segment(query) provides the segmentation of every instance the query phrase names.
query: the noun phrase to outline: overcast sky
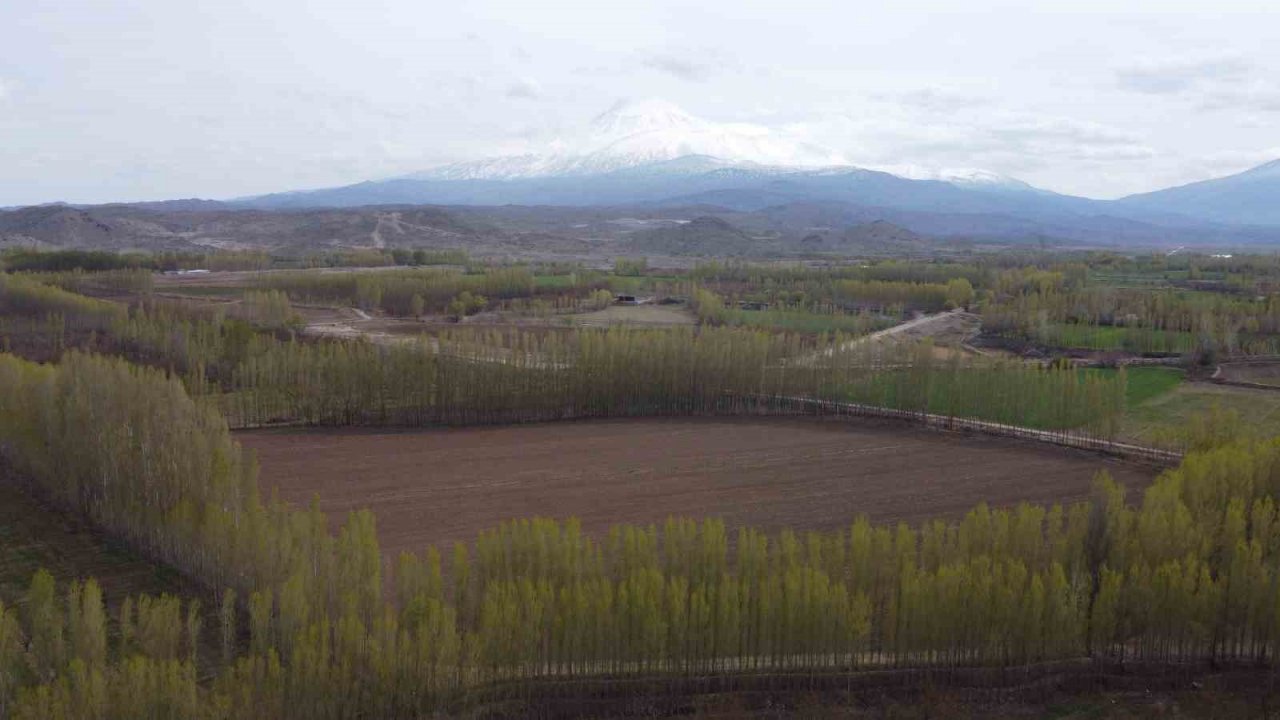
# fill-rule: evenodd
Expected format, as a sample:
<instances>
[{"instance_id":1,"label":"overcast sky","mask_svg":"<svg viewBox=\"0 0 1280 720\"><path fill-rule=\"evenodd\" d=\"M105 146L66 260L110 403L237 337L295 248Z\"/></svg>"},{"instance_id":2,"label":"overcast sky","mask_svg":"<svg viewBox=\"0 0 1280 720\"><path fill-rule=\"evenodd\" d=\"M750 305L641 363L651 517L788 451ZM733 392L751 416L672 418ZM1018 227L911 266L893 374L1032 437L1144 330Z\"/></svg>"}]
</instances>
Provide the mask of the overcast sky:
<instances>
[{"instance_id":1,"label":"overcast sky","mask_svg":"<svg viewBox=\"0 0 1280 720\"><path fill-rule=\"evenodd\" d=\"M1280 9L1273 0L993 2L887 3L734 0L589 2L452 0L251 0L3 0L0 4L0 206L63 200L77 202L232 196L335 185L411 172L446 162L521 151L568 132L624 97L663 97L710 121L754 121L833 147L858 164L980 168L1010 175L1054 191L1109 198L1229 173L1280 157Z\"/></svg>"}]
</instances>

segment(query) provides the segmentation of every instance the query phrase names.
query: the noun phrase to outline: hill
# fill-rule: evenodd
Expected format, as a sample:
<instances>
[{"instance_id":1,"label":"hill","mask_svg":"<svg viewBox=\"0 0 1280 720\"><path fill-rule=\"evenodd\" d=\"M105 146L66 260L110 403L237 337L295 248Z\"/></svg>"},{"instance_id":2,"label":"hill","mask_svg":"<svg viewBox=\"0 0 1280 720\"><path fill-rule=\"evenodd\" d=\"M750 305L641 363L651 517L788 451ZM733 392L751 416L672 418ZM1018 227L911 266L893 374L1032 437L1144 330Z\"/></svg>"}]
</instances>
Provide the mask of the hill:
<instances>
[{"instance_id":1,"label":"hill","mask_svg":"<svg viewBox=\"0 0 1280 720\"><path fill-rule=\"evenodd\" d=\"M206 248L235 249L263 249L286 252L342 247L461 247L489 228L459 219L443 209L431 207L392 207L280 211L234 208L218 203L179 201L173 204L109 205L79 208L63 205L38 206L0 212L0 247L13 246L52 248L174 250Z\"/></svg>"},{"instance_id":2,"label":"hill","mask_svg":"<svg viewBox=\"0 0 1280 720\"><path fill-rule=\"evenodd\" d=\"M649 254L680 256L684 255L724 257L729 256L758 256L777 252L782 249L765 239L750 236L721 218L710 216L700 216L686 222L681 221L667 226L637 232L626 244L630 251Z\"/></svg>"},{"instance_id":3,"label":"hill","mask_svg":"<svg viewBox=\"0 0 1280 720\"><path fill-rule=\"evenodd\" d=\"M1174 213L1214 222L1255 225L1280 226L1280 158L1238 174L1124 198L1116 203L1122 207L1148 211Z\"/></svg>"}]
</instances>

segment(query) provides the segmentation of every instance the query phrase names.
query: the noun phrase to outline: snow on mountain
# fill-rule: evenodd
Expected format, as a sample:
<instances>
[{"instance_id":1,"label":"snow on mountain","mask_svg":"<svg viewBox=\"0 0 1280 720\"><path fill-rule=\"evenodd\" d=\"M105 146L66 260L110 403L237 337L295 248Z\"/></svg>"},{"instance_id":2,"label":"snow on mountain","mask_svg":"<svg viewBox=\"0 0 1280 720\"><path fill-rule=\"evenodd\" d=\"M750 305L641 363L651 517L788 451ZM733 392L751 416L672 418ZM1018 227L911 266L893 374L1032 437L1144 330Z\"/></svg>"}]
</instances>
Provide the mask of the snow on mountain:
<instances>
[{"instance_id":1,"label":"snow on mountain","mask_svg":"<svg viewBox=\"0 0 1280 720\"><path fill-rule=\"evenodd\" d=\"M576 131L547 143L540 152L454 163L406 176L394 180L427 181L506 181L588 177L622 172L632 177L679 176L734 172L739 178L789 175L793 178L831 176L866 176L881 172L907 179L942 181L963 189L1002 193L1027 193L1048 194L1016 179L981 170L965 169L935 170L907 164L867 169L853 164L839 152L807 141L791 131L747 123L715 122L700 118L665 100L621 101Z\"/></svg>"},{"instance_id":2,"label":"snow on mountain","mask_svg":"<svg viewBox=\"0 0 1280 720\"><path fill-rule=\"evenodd\" d=\"M1025 182L1012 177L984 170L969 168L950 168L934 169L913 165L889 165L887 166L874 166L870 168L908 179L940 181L971 189L1022 192L1044 192Z\"/></svg>"},{"instance_id":3,"label":"snow on mountain","mask_svg":"<svg viewBox=\"0 0 1280 720\"><path fill-rule=\"evenodd\" d=\"M620 102L591 121L574 139L557 139L546 152L455 163L409 175L405 179L438 180L511 179L600 174L694 157L698 162L666 165L665 170L687 172L733 167L762 170L797 169L849 164L845 158L834 151L790 137L774 129L746 123L717 123L694 116L665 100L650 99L637 102Z\"/></svg>"}]
</instances>

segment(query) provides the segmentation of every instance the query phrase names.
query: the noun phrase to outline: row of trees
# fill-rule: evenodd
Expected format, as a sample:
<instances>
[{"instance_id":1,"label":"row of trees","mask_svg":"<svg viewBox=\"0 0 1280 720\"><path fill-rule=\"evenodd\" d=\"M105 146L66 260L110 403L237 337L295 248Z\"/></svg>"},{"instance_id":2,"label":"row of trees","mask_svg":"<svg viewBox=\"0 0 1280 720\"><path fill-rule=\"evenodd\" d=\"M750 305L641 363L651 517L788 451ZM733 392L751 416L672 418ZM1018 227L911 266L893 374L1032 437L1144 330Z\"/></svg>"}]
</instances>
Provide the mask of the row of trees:
<instances>
[{"instance_id":1,"label":"row of trees","mask_svg":"<svg viewBox=\"0 0 1280 720\"><path fill-rule=\"evenodd\" d=\"M128 269L159 270L164 271L194 268L204 268L212 270L262 270L272 266L273 260L267 252L259 250L219 251L206 253L188 252L122 252L75 250L32 250L16 248L0 253L0 270L9 272L48 273L80 272L92 275L104 271Z\"/></svg>"},{"instance_id":2,"label":"row of trees","mask_svg":"<svg viewBox=\"0 0 1280 720\"><path fill-rule=\"evenodd\" d=\"M701 323L707 325L719 325L816 334L839 331L849 335L859 335L890 326L894 321L884 313L865 311L847 312L835 305L776 305L760 309L748 309L728 306L720 296L709 290L694 285L689 296L689 307Z\"/></svg>"},{"instance_id":3,"label":"row of trees","mask_svg":"<svg viewBox=\"0 0 1280 720\"><path fill-rule=\"evenodd\" d=\"M901 409L1113 436L1122 407L1124 375L1082 377L1074 371L970 359L936 360L932 348L853 343L852 337L876 326L871 316L846 316L867 324L852 334L793 335L726 326L676 329L583 329L550 334L504 330L457 332L386 347L363 342L316 342L259 332L222 312L155 300L128 309L14 276L0 292L8 310L33 318L50 312L58 322L37 326L33 331L68 328L95 333L90 347L177 372L192 393L211 396L236 428L284 421L317 424L461 424L630 415L735 413L790 409L779 397L851 400ZM269 328L293 322L293 311L283 291L250 291L230 312ZM721 304L715 295L699 288L693 304L709 313Z\"/></svg>"},{"instance_id":4,"label":"row of trees","mask_svg":"<svg viewBox=\"0 0 1280 720\"><path fill-rule=\"evenodd\" d=\"M302 324L301 318L294 310L286 293L278 290L247 290L243 295L241 302L231 308L232 314L256 326L273 330L298 329Z\"/></svg>"},{"instance_id":5,"label":"row of trees","mask_svg":"<svg viewBox=\"0 0 1280 720\"><path fill-rule=\"evenodd\" d=\"M1243 298L1220 293L1173 290L1123 289L1096 286L1073 289L1051 286L1002 297L983 308L983 327L988 332L1025 338L1048 345L1063 346L1079 345L1147 352L1188 352L1198 347L1230 354L1271 354L1280 349L1280 295Z\"/></svg>"},{"instance_id":6,"label":"row of trees","mask_svg":"<svg viewBox=\"0 0 1280 720\"><path fill-rule=\"evenodd\" d=\"M713 261L698 263L688 274L691 279L706 284L748 286L758 288L813 285L818 286L829 285L838 280L874 281L918 284L945 284L954 279L964 279L974 286L985 285L997 265L990 262L996 258L987 258L983 263L921 262L887 260L879 262L823 266L815 266L799 263L751 263L743 261Z\"/></svg>"},{"instance_id":7,"label":"row of trees","mask_svg":"<svg viewBox=\"0 0 1280 720\"><path fill-rule=\"evenodd\" d=\"M0 717L30 720L121 718L191 718L209 716L209 700L198 683L199 656L204 630L199 600L184 602L176 597L143 595L122 599L117 617L109 618L101 589L94 579L70 582L61 593L52 575L42 570L34 574L28 591L17 608L10 609L0 600Z\"/></svg>"},{"instance_id":8,"label":"row of trees","mask_svg":"<svg viewBox=\"0 0 1280 720\"><path fill-rule=\"evenodd\" d=\"M731 306L741 301L823 312L869 310L900 315L907 311L935 312L947 308L968 307L978 296L974 285L961 269L956 269L962 276L947 277L950 270L943 266L921 265L922 268L934 267L937 272L872 272L877 266L817 270L805 268L745 268L741 277L734 273L726 273L727 279L716 272L696 269L690 273L692 289L688 292L708 291L724 296ZM943 277L940 282L880 278L905 277Z\"/></svg>"},{"instance_id":9,"label":"row of trees","mask_svg":"<svg viewBox=\"0 0 1280 720\"><path fill-rule=\"evenodd\" d=\"M902 307L936 312L945 308L967 307L974 300L974 288L966 278L955 278L944 284L874 280L839 280L834 283L833 294L836 303L847 306Z\"/></svg>"},{"instance_id":10,"label":"row of trees","mask_svg":"<svg viewBox=\"0 0 1280 720\"><path fill-rule=\"evenodd\" d=\"M885 344L857 344L844 334L814 338L730 328L643 330L620 328L548 334L506 332L446 334L422 343L382 347L364 343L276 343L265 346L238 367L221 402L233 426L242 427L285 421L335 425L368 424L467 424L613 416L728 414L793 411L795 397L861 402L893 408L1080 432L1106 438L1114 437L1124 405L1125 374L1081 375L1077 370L968 359L937 360L928 345L912 349Z\"/></svg>"},{"instance_id":11,"label":"row of trees","mask_svg":"<svg viewBox=\"0 0 1280 720\"><path fill-rule=\"evenodd\" d=\"M449 304L463 293L503 300L531 296L538 290L534 275L524 266L489 268L481 273L467 274L454 270L431 269L336 273L308 272L275 273L258 277L257 283L263 288L286 292L291 299L309 302L339 303L401 316L445 311ZM557 294L561 289L557 286L548 289Z\"/></svg>"},{"instance_id":12,"label":"row of trees","mask_svg":"<svg viewBox=\"0 0 1280 720\"><path fill-rule=\"evenodd\" d=\"M31 317L54 309L57 322L32 329L55 331L64 326L97 332L90 347L178 373L193 394L210 396L236 428L291 421L312 424L463 424L627 415L740 413L792 409L780 396L848 400L887 407L1113 437L1123 406L1125 375L1082 375L1073 370L976 359L938 360L929 345L857 344L851 338L876 327L874 316L838 316L855 321L856 333L796 335L733 327L717 295L697 288L691 300L710 319L719 308L727 326L662 330L621 328L568 330L552 334L513 330L461 331L384 347L362 342L316 342L257 331L238 318L253 319L261 329L293 322L293 311L283 291L251 291L227 313L162 301L145 302L129 310L13 276L9 283L32 296L0 290L0 303L6 298Z\"/></svg>"},{"instance_id":13,"label":"row of trees","mask_svg":"<svg viewBox=\"0 0 1280 720\"><path fill-rule=\"evenodd\" d=\"M1014 664L1087 655L1170 661L1266 661L1280 647L1280 472L1280 442L1233 445L1189 458L1155 483L1137 509L1125 505L1123 489L1100 477L1091 502L1065 507L976 508L960 521L880 527L860 518L847 528L799 534L738 528L734 538L720 521L673 520L660 527L619 526L602 538L587 537L573 521L536 520L511 522L451 551L447 567L438 551L402 555L387 578L372 514L355 512L335 535L323 513L261 502L254 467L230 438L223 420L188 397L177 380L115 360L72 354L53 367L0 356L0 452L39 492L213 588L228 588L220 631L229 661L213 683L196 684L191 654L199 645L198 613L161 599L134 602L121 614L119 639L96 674L84 657L103 657L97 594L88 584L72 587L64 604L45 578L38 576L20 618L0 609L0 661L37 670L0 673L12 717L128 717L147 697L163 704L154 717L416 717L479 688L601 675L869 668L929 665ZM602 345L581 351L596 369L610 366L616 349ZM698 353L748 351L750 346L707 346ZM755 351L764 360L771 345L763 338ZM78 707L108 707L100 716ZM247 626L247 643L232 629Z\"/></svg>"},{"instance_id":14,"label":"row of trees","mask_svg":"<svg viewBox=\"0 0 1280 720\"><path fill-rule=\"evenodd\" d=\"M973 362L954 355L947 359L939 359L931 346L923 343L903 353L905 361L900 366L849 382L846 397L861 403L947 416L977 418L1013 425L1081 433L1100 438L1115 438L1126 407L1127 376L1124 368L1112 373L1084 373L1070 365L1041 365L1012 360Z\"/></svg>"}]
</instances>

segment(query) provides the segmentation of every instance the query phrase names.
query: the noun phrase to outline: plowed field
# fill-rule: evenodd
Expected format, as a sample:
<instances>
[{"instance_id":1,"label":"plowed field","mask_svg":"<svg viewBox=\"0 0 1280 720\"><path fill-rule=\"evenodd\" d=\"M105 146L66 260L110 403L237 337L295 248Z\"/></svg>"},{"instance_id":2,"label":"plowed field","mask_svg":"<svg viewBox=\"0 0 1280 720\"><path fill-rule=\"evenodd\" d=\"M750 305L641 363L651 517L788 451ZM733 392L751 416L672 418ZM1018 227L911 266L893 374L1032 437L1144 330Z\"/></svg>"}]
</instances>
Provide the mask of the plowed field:
<instances>
[{"instance_id":1,"label":"plowed field","mask_svg":"<svg viewBox=\"0 0 1280 720\"><path fill-rule=\"evenodd\" d=\"M844 526L861 512L878 521L917 521L937 516L957 517L981 501L1001 505L1076 501L1086 496L1094 473L1105 468L1133 492L1149 483L1156 471L1090 454L1027 442L917 430L894 424L808 419L644 419L480 428L402 431L372 430L270 430L239 433L240 442L258 453L265 492L277 486L282 498L303 506L317 494L324 509L337 515L367 506L376 511L384 552L473 539L478 532L508 519L536 516L581 518L585 530L598 534L618 522L657 523L670 516L722 516L731 528L745 524L767 528L827 529Z\"/></svg>"}]
</instances>

